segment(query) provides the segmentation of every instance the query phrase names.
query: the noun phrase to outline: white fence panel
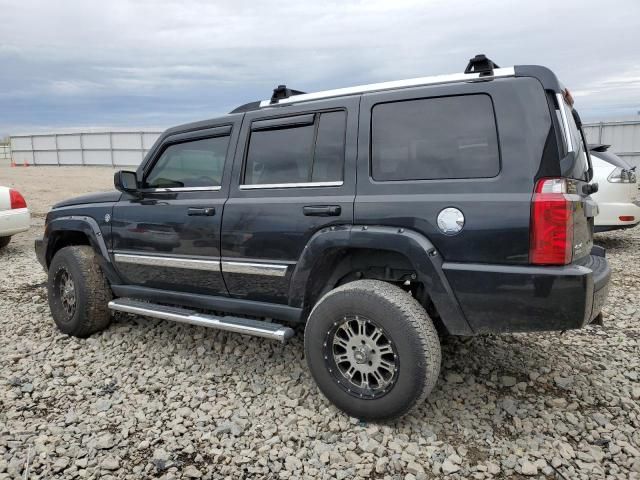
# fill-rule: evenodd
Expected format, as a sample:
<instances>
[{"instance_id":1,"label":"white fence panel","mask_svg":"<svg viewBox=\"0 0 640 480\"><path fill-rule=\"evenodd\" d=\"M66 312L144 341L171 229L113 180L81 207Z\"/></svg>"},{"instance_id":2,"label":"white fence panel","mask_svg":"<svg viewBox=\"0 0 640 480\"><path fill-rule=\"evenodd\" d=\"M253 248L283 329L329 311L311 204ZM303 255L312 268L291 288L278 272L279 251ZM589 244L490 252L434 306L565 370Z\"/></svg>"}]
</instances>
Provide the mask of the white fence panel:
<instances>
[{"instance_id":1,"label":"white fence panel","mask_svg":"<svg viewBox=\"0 0 640 480\"><path fill-rule=\"evenodd\" d=\"M112 161L111 150L84 150L84 165L111 165Z\"/></svg>"},{"instance_id":2,"label":"white fence panel","mask_svg":"<svg viewBox=\"0 0 640 480\"><path fill-rule=\"evenodd\" d=\"M50 151L46 150L40 151L37 150L33 152L34 154L34 165L58 165L58 159L57 150Z\"/></svg>"},{"instance_id":3,"label":"white fence panel","mask_svg":"<svg viewBox=\"0 0 640 480\"><path fill-rule=\"evenodd\" d=\"M112 147L115 149L127 149L138 150L142 149L142 135L135 133L112 133Z\"/></svg>"},{"instance_id":4,"label":"white fence panel","mask_svg":"<svg viewBox=\"0 0 640 480\"><path fill-rule=\"evenodd\" d=\"M104 149L109 150L111 149L110 138L110 133L102 133L98 134L94 133L89 133L87 134L83 134L83 147L86 149Z\"/></svg>"},{"instance_id":5,"label":"white fence panel","mask_svg":"<svg viewBox=\"0 0 640 480\"><path fill-rule=\"evenodd\" d=\"M88 131L86 132L23 135L11 137L11 153L13 161L21 165L25 163L39 165L93 165L138 166L161 133L157 131Z\"/></svg>"},{"instance_id":6,"label":"white fence panel","mask_svg":"<svg viewBox=\"0 0 640 480\"><path fill-rule=\"evenodd\" d=\"M640 166L640 120L631 120L627 121L619 121L592 123L583 125L588 143L598 143L611 145L610 151L623 158L633 165Z\"/></svg>"},{"instance_id":7,"label":"white fence panel","mask_svg":"<svg viewBox=\"0 0 640 480\"><path fill-rule=\"evenodd\" d=\"M58 150L81 150L81 143L80 134L73 134L71 135L58 135L57 140Z\"/></svg>"},{"instance_id":8,"label":"white fence panel","mask_svg":"<svg viewBox=\"0 0 640 480\"><path fill-rule=\"evenodd\" d=\"M52 134L47 136L34 136L32 141L33 149L37 151L41 151L50 150L54 151L57 150L56 142L56 138Z\"/></svg>"}]
</instances>

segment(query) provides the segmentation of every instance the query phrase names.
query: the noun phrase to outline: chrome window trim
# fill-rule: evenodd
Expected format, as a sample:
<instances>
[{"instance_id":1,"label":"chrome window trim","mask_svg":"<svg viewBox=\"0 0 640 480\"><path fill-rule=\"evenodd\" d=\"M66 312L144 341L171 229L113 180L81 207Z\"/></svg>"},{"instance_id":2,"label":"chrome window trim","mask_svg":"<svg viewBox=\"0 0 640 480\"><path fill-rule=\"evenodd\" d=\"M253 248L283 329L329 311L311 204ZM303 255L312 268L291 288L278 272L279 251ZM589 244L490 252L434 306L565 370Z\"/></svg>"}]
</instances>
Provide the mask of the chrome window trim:
<instances>
[{"instance_id":1,"label":"chrome window trim","mask_svg":"<svg viewBox=\"0 0 640 480\"><path fill-rule=\"evenodd\" d=\"M177 187L155 188L151 188L141 189L142 192L147 193L179 192L200 191L220 191L222 187L220 186L213 186L209 187Z\"/></svg>"},{"instance_id":2,"label":"chrome window trim","mask_svg":"<svg viewBox=\"0 0 640 480\"><path fill-rule=\"evenodd\" d=\"M574 152L573 142L570 128L569 127L565 103L564 98L562 94L557 93L556 98L558 103L562 121L564 133L566 147L568 152Z\"/></svg>"},{"instance_id":3,"label":"chrome window trim","mask_svg":"<svg viewBox=\"0 0 640 480\"><path fill-rule=\"evenodd\" d=\"M117 253L114 253L114 260L119 263L175 268L220 272L220 259L197 259L173 257Z\"/></svg>"},{"instance_id":4,"label":"chrome window trim","mask_svg":"<svg viewBox=\"0 0 640 480\"><path fill-rule=\"evenodd\" d=\"M221 268L223 273L230 273L271 276L281 277L285 276L289 266L280 264L255 263L238 261L221 261Z\"/></svg>"},{"instance_id":5,"label":"chrome window trim","mask_svg":"<svg viewBox=\"0 0 640 480\"><path fill-rule=\"evenodd\" d=\"M240 185L240 190L270 189L285 188L299 188L322 187L333 187L342 186L344 182L342 181L332 181L330 182L314 182L292 183L268 184L246 184Z\"/></svg>"},{"instance_id":6,"label":"chrome window trim","mask_svg":"<svg viewBox=\"0 0 640 480\"><path fill-rule=\"evenodd\" d=\"M516 75L514 67L507 67L495 69L492 76L482 76L478 73L462 74L458 73L424 77L362 85L318 92L296 95L280 100L276 103L271 103L271 100L264 100L260 102L260 108L287 104L304 102L322 99L367 93L396 89L430 85L443 84L478 80L483 81L490 80L494 78L512 77Z\"/></svg>"}]
</instances>

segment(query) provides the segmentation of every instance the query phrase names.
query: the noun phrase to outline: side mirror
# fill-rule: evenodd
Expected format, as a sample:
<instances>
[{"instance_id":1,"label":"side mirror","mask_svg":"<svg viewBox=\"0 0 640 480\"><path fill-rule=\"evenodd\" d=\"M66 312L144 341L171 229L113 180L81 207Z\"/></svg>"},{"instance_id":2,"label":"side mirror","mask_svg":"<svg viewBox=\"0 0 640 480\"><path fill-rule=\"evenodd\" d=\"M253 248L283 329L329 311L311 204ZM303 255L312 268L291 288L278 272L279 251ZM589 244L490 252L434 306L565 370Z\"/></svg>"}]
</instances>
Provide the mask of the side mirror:
<instances>
[{"instance_id":1,"label":"side mirror","mask_svg":"<svg viewBox=\"0 0 640 480\"><path fill-rule=\"evenodd\" d=\"M136 173L132 171L119 171L114 174L114 185L116 189L122 192L129 193L136 193L138 190L138 185Z\"/></svg>"}]
</instances>

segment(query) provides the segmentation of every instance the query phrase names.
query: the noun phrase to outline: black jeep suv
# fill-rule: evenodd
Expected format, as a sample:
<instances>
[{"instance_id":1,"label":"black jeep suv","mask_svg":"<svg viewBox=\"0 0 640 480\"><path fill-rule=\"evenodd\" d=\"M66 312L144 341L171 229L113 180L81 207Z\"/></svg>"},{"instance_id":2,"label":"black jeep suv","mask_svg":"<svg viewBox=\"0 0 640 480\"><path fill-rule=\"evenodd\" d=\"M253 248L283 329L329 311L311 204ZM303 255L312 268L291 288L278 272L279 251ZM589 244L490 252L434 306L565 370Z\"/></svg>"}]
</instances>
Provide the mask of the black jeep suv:
<instances>
[{"instance_id":1,"label":"black jeep suv","mask_svg":"<svg viewBox=\"0 0 640 480\"><path fill-rule=\"evenodd\" d=\"M607 294L610 271L602 249L592 246L593 218L598 208L589 196L596 190L581 124L571 96L550 70L540 66L499 67L482 55L470 60L465 73L374 84L309 94L279 86L269 100L247 104L220 118L174 127L163 133L136 172L120 171L115 176L116 192L88 195L56 204L47 217L44 238L35 242L39 260L48 271L49 304L56 324L63 332L83 338L108 326L112 309L286 341L295 331L279 322L305 325L304 346L309 369L323 393L342 410L365 420L399 417L424 399L438 380L441 358L438 331L452 335L574 329L598 319Z\"/></svg>"}]
</instances>

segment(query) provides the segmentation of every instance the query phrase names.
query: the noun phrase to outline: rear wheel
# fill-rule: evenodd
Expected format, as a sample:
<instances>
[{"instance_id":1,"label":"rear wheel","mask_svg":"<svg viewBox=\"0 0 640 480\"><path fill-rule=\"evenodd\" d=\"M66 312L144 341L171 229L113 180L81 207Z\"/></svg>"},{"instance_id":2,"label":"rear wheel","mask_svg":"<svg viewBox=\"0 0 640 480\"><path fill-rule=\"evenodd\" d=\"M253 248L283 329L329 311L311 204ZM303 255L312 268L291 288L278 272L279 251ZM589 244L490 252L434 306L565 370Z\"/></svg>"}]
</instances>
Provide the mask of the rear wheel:
<instances>
[{"instance_id":1,"label":"rear wheel","mask_svg":"<svg viewBox=\"0 0 640 480\"><path fill-rule=\"evenodd\" d=\"M5 247L10 243L11 237L9 236L5 237L0 237L0 249Z\"/></svg>"},{"instance_id":2,"label":"rear wheel","mask_svg":"<svg viewBox=\"0 0 640 480\"><path fill-rule=\"evenodd\" d=\"M99 266L93 250L90 246L72 246L63 248L56 253L49 268L48 279L48 296L51 313L55 323L63 333L83 338L88 336L107 327L110 322L110 312L107 305L112 297L110 287Z\"/></svg>"},{"instance_id":3,"label":"rear wheel","mask_svg":"<svg viewBox=\"0 0 640 480\"><path fill-rule=\"evenodd\" d=\"M305 331L305 353L310 370L320 389L331 402L351 416L369 420L382 420L401 416L423 401L433 388L439 375L441 356L439 340L435 327L422 306L408 293L396 286L376 280L362 280L349 283L327 293L312 310Z\"/></svg>"}]
</instances>

